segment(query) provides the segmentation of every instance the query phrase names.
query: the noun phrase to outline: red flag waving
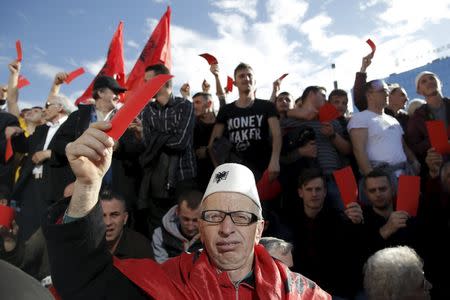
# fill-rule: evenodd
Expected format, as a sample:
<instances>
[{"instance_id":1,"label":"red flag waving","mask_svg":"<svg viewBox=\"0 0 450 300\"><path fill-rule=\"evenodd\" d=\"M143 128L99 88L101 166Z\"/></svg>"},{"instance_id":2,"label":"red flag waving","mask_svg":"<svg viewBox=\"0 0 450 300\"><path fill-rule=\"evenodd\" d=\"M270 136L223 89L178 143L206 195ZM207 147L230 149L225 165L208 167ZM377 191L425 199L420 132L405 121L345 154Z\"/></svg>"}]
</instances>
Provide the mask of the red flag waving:
<instances>
[{"instance_id":1,"label":"red flag waving","mask_svg":"<svg viewBox=\"0 0 450 300\"><path fill-rule=\"evenodd\" d=\"M128 91L132 90L143 83L145 68L151 65L161 63L170 69L172 63L171 59L170 32L170 24L171 10L169 6L167 10L158 23L146 44L134 66L128 77L126 84Z\"/></svg>"},{"instance_id":2,"label":"red flag waving","mask_svg":"<svg viewBox=\"0 0 450 300\"><path fill-rule=\"evenodd\" d=\"M96 78L101 75L105 75L109 76L114 77L121 86L125 85L124 63L123 48L123 22L120 22L116 31L111 41L108 52L106 61L99 73L97 74ZM81 102L83 102L92 97L94 79L89 86L85 92L76 100L75 104L77 105Z\"/></svg>"}]
</instances>

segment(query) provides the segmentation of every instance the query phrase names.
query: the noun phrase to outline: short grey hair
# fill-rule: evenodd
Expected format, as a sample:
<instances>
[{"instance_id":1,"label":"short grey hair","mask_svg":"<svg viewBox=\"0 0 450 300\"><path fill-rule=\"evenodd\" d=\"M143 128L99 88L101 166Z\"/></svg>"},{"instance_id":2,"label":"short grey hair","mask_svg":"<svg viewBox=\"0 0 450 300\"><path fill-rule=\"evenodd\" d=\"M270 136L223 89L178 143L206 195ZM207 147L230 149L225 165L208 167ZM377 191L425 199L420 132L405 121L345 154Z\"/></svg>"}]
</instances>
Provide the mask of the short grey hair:
<instances>
[{"instance_id":1,"label":"short grey hair","mask_svg":"<svg viewBox=\"0 0 450 300\"><path fill-rule=\"evenodd\" d=\"M283 255L287 255L293 249L293 245L290 243L278 238L272 237L264 237L260 239L259 243L264 246L269 253L272 251L276 250L280 250Z\"/></svg>"},{"instance_id":2,"label":"short grey hair","mask_svg":"<svg viewBox=\"0 0 450 300\"><path fill-rule=\"evenodd\" d=\"M53 95L48 97L49 101L51 99L56 101L56 103L60 104L67 115L69 115L78 108L64 95L60 94L57 95Z\"/></svg>"},{"instance_id":3,"label":"short grey hair","mask_svg":"<svg viewBox=\"0 0 450 300\"><path fill-rule=\"evenodd\" d=\"M379 299L392 300L396 300L405 299L409 292L413 292L414 288L420 286L423 282L424 278L423 273L423 263L421 259L414 250L406 246L397 246L399 247L386 248L378 251L369 258L364 267L364 288L369 300Z\"/></svg>"}]
</instances>

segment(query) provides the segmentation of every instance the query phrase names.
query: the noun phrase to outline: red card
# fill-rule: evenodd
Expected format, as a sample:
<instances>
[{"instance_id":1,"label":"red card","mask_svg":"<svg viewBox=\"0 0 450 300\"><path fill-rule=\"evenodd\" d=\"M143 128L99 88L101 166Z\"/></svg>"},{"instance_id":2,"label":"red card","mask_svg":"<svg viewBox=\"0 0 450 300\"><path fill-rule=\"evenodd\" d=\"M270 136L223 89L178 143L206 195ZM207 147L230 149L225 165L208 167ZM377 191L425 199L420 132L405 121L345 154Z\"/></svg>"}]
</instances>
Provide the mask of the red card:
<instances>
[{"instance_id":1,"label":"red card","mask_svg":"<svg viewBox=\"0 0 450 300\"><path fill-rule=\"evenodd\" d=\"M21 62L23 57L21 44L20 40L17 40L16 43L17 59L18 62Z\"/></svg>"},{"instance_id":2,"label":"red card","mask_svg":"<svg viewBox=\"0 0 450 300\"><path fill-rule=\"evenodd\" d=\"M280 80L280 81L284 79L288 74L289 73L286 73L282 75L278 80Z\"/></svg>"},{"instance_id":3,"label":"red card","mask_svg":"<svg viewBox=\"0 0 450 300\"><path fill-rule=\"evenodd\" d=\"M9 229L11 229L11 225L13 220L14 220L14 209L8 206L2 205L0 205L0 225L1 225Z\"/></svg>"},{"instance_id":4,"label":"red card","mask_svg":"<svg viewBox=\"0 0 450 300\"><path fill-rule=\"evenodd\" d=\"M259 196L261 200L269 200L273 199L278 196L279 193L281 193L281 186L278 180L276 179L271 182L269 180L269 173L267 168L258 182L257 184L257 188Z\"/></svg>"},{"instance_id":5,"label":"red card","mask_svg":"<svg viewBox=\"0 0 450 300\"><path fill-rule=\"evenodd\" d=\"M11 138L10 136L7 140L6 144L5 157L5 162L8 162L9 160L13 155L13 150L11 142Z\"/></svg>"},{"instance_id":6,"label":"red card","mask_svg":"<svg viewBox=\"0 0 450 300\"><path fill-rule=\"evenodd\" d=\"M334 171L333 174L337 185L340 192L341 198L346 208L349 203L357 201L358 193L358 189L356 181L351 167L349 166L342 169Z\"/></svg>"},{"instance_id":7,"label":"red card","mask_svg":"<svg viewBox=\"0 0 450 300\"><path fill-rule=\"evenodd\" d=\"M30 83L24 76L20 75L19 76L18 81L17 88L20 89L24 87L29 85Z\"/></svg>"},{"instance_id":8,"label":"red card","mask_svg":"<svg viewBox=\"0 0 450 300\"><path fill-rule=\"evenodd\" d=\"M372 53L374 53L376 50L376 46L374 42L369 38L366 42L371 48L372 49Z\"/></svg>"},{"instance_id":9,"label":"red card","mask_svg":"<svg viewBox=\"0 0 450 300\"><path fill-rule=\"evenodd\" d=\"M228 92L232 92L233 88L233 82L234 84L233 78L232 78L229 76L227 76L227 84L226 88Z\"/></svg>"},{"instance_id":10,"label":"red card","mask_svg":"<svg viewBox=\"0 0 450 300\"><path fill-rule=\"evenodd\" d=\"M218 63L217 59L213 56L207 53L202 54L198 55L206 59L209 64L210 65L214 64L218 64Z\"/></svg>"},{"instance_id":11,"label":"red card","mask_svg":"<svg viewBox=\"0 0 450 300\"><path fill-rule=\"evenodd\" d=\"M397 204L396 211L406 211L410 216L416 216L417 212L419 199L420 189L420 176L411 176L401 175L399 178L398 185L397 200Z\"/></svg>"},{"instance_id":12,"label":"red card","mask_svg":"<svg viewBox=\"0 0 450 300\"><path fill-rule=\"evenodd\" d=\"M83 68L79 68L69 73L69 74L67 78L65 79L65 83L68 84L77 77L85 73L84 69Z\"/></svg>"},{"instance_id":13,"label":"red card","mask_svg":"<svg viewBox=\"0 0 450 300\"><path fill-rule=\"evenodd\" d=\"M433 148L435 148L437 152L441 153L442 154L450 153L450 147L448 142L448 138L444 122L441 120L436 120L432 121L426 121L426 125L429 137L430 142Z\"/></svg>"},{"instance_id":14,"label":"red card","mask_svg":"<svg viewBox=\"0 0 450 300\"><path fill-rule=\"evenodd\" d=\"M125 100L124 98L125 103L119 111L115 115L111 121L113 127L106 133L112 138L117 141L123 134L129 125L137 116L151 99L161 88L165 83L173 77L172 75L162 74L154 77L144 84L127 93Z\"/></svg>"},{"instance_id":15,"label":"red card","mask_svg":"<svg viewBox=\"0 0 450 300\"><path fill-rule=\"evenodd\" d=\"M325 103L319 110L319 121L322 122L329 122L338 118L339 116L340 118L340 114L337 110L333 105L329 103Z\"/></svg>"}]
</instances>

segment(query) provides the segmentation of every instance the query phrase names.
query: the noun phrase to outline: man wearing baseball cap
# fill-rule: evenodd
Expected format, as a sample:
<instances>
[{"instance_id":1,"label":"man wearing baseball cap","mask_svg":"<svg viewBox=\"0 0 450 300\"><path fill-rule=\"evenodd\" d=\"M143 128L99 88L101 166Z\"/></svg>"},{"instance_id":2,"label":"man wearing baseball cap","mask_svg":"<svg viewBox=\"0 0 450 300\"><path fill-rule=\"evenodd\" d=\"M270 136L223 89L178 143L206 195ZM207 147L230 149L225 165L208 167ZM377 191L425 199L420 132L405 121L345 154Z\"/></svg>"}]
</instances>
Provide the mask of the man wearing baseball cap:
<instances>
[{"instance_id":1,"label":"man wearing baseball cap","mask_svg":"<svg viewBox=\"0 0 450 300\"><path fill-rule=\"evenodd\" d=\"M258 299L331 299L331 296L322 290L313 282L297 273L293 273L282 263L274 260L258 242L262 233L264 222L262 218L261 206L253 174L247 167L237 164L225 164L216 168L210 180L201 204L201 220L199 226L202 241L206 249L201 252L183 254L168 261L162 265L163 272L157 264L150 260L113 260L105 247L104 238L105 229L101 217L102 213L97 199L102 179L111 162L112 149L114 141L103 132L111 128L111 124L106 122L93 123L83 135L67 147L67 156L73 171L77 178L69 206L65 211L62 224L55 224L58 214L56 210L51 211L44 228L49 250L55 287L64 299L79 298L95 298L120 299L125 297L129 299L146 299L150 296L157 299Z\"/></svg>"},{"instance_id":2,"label":"man wearing baseball cap","mask_svg":"<svg viewBox=\"0 0 450 300\"><path fill-rule=\"evenodd\" d=\"M423 166L426 166L425 159L427 152L431 147L425 123L426 121L435 120L440 120L444 122L446 129L450 124L450 100L442 95L442 85L440 80L435 73L428 71L420 72L416 77L415 82L417 93L425 98L426 104L417 109L414 114L410 117L406 134L407 142Z\"/></svg>"}]
</instances>

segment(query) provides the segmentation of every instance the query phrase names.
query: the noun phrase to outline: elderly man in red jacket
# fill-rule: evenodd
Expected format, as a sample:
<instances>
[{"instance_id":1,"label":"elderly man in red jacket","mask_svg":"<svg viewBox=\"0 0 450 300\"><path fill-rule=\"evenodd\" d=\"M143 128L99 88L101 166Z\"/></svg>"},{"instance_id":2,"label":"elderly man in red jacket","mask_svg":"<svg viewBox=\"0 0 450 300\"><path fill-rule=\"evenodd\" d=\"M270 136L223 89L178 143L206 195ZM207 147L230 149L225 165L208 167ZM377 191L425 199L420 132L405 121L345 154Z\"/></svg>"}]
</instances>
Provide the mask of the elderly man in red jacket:
<instances>
[{"instance_id":1,"label":"elderly man in red jacket","mask_svg":"<svg viewBox=\"0 0 450 300\"><path fill-rule=\"evenodd\" d=\"M150 299L235 299L331 299L331 296L322 290L313 282L298 274L290 272L286 266L272 259L262 246L258 245L264 225L261 212L261 207L253 174L247 167L235 164L224 164L215 170L206 190L201 207L202 215L199 228L205 251L182 255L166 262L162 267L148 259L129 259L121 260L112 257L106 249L103 236L105 231L97 198L103 176L109 168L114 141L103 132L111 128L111 123L100 122L94 124L78 139L67 146L66 153L72 169L77 179L74 188L74 193L62 220L63 224L52 224L56 218L49 216L49 224L44 225L52 268L52 277L56 288L64 299Z\"/></svg>"}]
</instances>

